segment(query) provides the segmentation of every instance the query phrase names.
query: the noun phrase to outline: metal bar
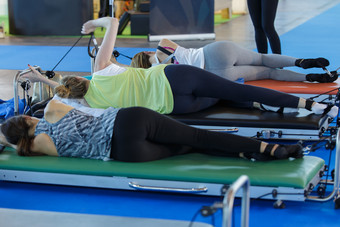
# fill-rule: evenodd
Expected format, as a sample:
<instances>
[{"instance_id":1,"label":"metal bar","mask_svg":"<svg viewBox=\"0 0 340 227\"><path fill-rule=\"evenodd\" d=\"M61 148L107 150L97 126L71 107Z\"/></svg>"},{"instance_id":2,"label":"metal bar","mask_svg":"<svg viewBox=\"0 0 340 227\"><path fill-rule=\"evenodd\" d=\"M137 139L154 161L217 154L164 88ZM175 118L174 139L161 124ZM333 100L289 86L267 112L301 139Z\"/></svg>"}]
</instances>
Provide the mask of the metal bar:
<instances>
[{"instance_id":1,"label":"metal bar","mask_svg":"<svg viewBox=\"0 0 340 227\"><path fill-rule=\"evenodd\" d=\"M322 202L331 200L332 199L339 193L340 181L340 175L339 177L340 169L340 129L338 129L336 140L336 149L334 175L334 182L333 191L327 196L323 198L320 198L316 196L307 196L308 201L309 200Z\"/></svg>"},{"instance_id":2,"label":"metal bar","mask_svg":"<svg viewBox=\"0 0 340 227\"><path fill-rule=\"evenodd\" d=\"M114 0L109 0L109 13L111 17L114 17L114 10L115 12L114 4Z\"/></svg>"},{"instance_id":3,"label":"metal bar","mask_svg":"<svg viewBox=\"0 0 340 227\"><path fill-rule=\"evenodd\" d=\"M18 115L19 113L19 104L18 89L18 78L20 74L20 72L19 70L14 78L13 82L14 90L14 115Z\"/></svg>"},{"instance_id":4,"label":"metal bar","mask_svg":"<svg viewBox=\"0 0 340 227\"><path fill-rule=\"evenodd\" d=\"M150 35L148 36L148 40L151 42L155 41L159 41L162 39L166 38L172 40L200 40L215 39L215 33L203 33L201 34L187 34L169 35Z\"/></svg>"},{"instance_id":5,"label":"metal bar","mask_svg":"<svg viewBox=\"0 0 340 227\"><path fill-rule=\"evenodd\" d=\"M206 129L211 131L226 132L230 132L230 133L234 132L238 132L239 131L238 128L226 128L222 129Z\"/></svg>"},{"instance_id":6,"label":"metal bar","mask_svg":"<svg viewBox=\"0 0 340 227\"><path fill-rule=\"evenodd\" d=\"M182 188L164 187L152 186L140 185L136 183L132 182L129 182L129 186L135 189L140 190L157 191L175 192L179 192L184 193L182 192L189 193L198 193L205 192L209 189L207 187L197 188Z\"/></svg>"},{"instance_id":7,"label":"metal bar","mask_svg":"<svg viewBox=\"0 0 340 227\"><path fill-rule=\"evenodd\" d=\"M248 176L244 175L240 176L237 181L232 184L226 193L223 200L223 227L230 227L232 223L232 214L234 201L236 193L242 188L243 189L242 204L241 227L245 227L249 226L249 218L250 196L250 182Z\"/></svg>"},{"instance_id":8,"label":"metal bar","mask_svg":"<svg viewBox=\"0 0 340 227\"><path fill-rule=\"evenodd\" d=\"M43 95L42 87L43 89L43 85L42 82L40 82L38 83L39 89L39 99L42 100L43 100L42 93Z\"/></svg>"},{"instance_id":9,"label":"metal bar","mask_svg":"<svg viewBox=\"0 0 340 227\"><path fill-rule=\"evenodd\" d=\"M27 70L18 71L16 75L13 80L14 92L14 115L18 115L19 113L19 100L18 87L18 83L21 76L29 72L31 72L31 69L25 69ZM42 99L42 84L43 83L39 82L39 87L40 99ZM38 66L33 66L33 68L39 71L41 71L41 68Z\"/></svg>"}]
</instances>

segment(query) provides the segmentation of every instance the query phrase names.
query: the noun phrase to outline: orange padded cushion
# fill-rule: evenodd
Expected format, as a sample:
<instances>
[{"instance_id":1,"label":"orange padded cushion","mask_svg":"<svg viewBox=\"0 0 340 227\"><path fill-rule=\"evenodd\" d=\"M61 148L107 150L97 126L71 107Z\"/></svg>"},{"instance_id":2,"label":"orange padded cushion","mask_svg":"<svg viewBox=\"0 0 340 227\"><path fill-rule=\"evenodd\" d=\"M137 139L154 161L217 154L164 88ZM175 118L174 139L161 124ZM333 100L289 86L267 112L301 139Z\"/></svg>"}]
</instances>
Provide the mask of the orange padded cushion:
<instances>
[{"instance_id":1,"label":"orange padded cushion","mask_svg":"<svg viewBox=\"0 0 340 227\"><path fill-rule=\"evenodd\" d=\"M328 94L336 95L338 91L333 89L336 89L340 87L340 81L339 79L332 83L319 83L301 82L279 81L266 79L268 80L263 80L249 81L245 82L245 84L257 86L271 89L276 90L287 93L306 94L319 94L329 92L329 91L334 90L334 91L333 91Z\"/></svg>"}]
</instances>

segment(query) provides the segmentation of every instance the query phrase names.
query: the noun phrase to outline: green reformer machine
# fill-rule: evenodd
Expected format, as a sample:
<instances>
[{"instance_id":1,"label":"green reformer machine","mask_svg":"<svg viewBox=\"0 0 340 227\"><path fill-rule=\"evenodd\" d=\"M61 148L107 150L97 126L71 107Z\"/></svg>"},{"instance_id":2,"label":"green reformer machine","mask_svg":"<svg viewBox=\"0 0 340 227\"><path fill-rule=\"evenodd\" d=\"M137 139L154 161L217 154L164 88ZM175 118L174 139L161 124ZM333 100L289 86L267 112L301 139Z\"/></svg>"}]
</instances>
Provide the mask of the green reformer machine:
<instances>
[{"instance_id":1,"label":"green reformer machine","mask_svg":"<svg viewBox=\"0 0 340 227\"><path fill-rule=\"evenodd\" d=\"M105 162L100 160L46 156L24 157L18 156L13 148L7 148L0 156L0 180L7 181L76 186L116 189L133 190L137 191L141 190L184 193L193 193L199 195L221 196L225 193L230 185L242 175L247 175L251 183L250 194L251 198L270 199L280 201L284 200L301 201L308 199L322 201L326 201L335 197L339 190L339 135L337 135L336 159L335 168L334 189L330 195L322 198L310 196L314 188L321 182L324 169L324 160L318 157L306 156L302 159L278 160L267 162L255 162L236 158L216 157L199 154L189 154L156 161L140 163L130 163L114 161Z\"/></svg>"}]
</instances>

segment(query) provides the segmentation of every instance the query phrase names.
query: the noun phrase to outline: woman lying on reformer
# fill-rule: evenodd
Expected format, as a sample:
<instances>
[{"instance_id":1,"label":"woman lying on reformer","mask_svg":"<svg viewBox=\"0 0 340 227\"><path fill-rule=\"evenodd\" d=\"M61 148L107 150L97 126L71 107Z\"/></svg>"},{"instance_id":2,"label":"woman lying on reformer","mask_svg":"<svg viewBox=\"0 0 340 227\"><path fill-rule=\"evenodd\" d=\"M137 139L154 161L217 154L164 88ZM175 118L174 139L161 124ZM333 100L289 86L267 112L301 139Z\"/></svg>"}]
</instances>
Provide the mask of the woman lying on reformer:
<instances>
[{"instance_id":1,"label":"woman lying on reformer","mask_svg":"<svg viewBox=\"0 0 340 227\"><path fill-rule=\"evenodd\" d=\"M38 72L31 67L32 72L23 76L34 82L41 81L47 83L55 88L56 94L62 98L83 99L89 107L105 109L109 107L120 108L139 106L148 108L163 114L180 114L196 112L212 106L220 100L227 100L232 102L239 106L251 108L260 106L262 109L275 111L283 107L288 108L304 108L309 110L316 114L326 114L333 118L337 116L338 112L338 107L334 106L330 106L301 98L288 94L264 88L236 83L199 68L187 65L167 65L163 64L147 69L129 67L125 68L112 63L110 60L115 43L118 25L118 19L108 17L89 21L84 24L82 33L87 34L95 30L96 27L106 27L106 32L101 47L97 55L95 63L93 77L90 81L81 77L64 77L60 86L56 83L44 77Z\"/></svg>"},{"instance_id":2,"label":"woman lying on reformer","mask_svg":"<svg viewBox=\"0 0 340 227\"><path fill-rule=\"evenodd\" d=\"M108 108L100 117L94 117L77 110L56 100L51 100L45 109L44 118L40 119L24 115L12 117L5 121L1 126L1 131L8 142L15 145L19 155L26 156L46 155L95 159L124 161L125 162L143 162L157 160L176 155L197 152L217 156L240 157L264 161L278 159L299 158L303 156L301 145L287 145L271 144L253 139L221 132L215 132L191 127L158 113L143 107L134 107L118 109Z\"/></svg>"},{"instance_id":3,"label":"woman lying on reformer","mask_svg":"<svg viewBox=\"0 0 340 227\"><path fill-rule=\"evenodd\" d=\"M162 39L159 43L156 52L140 52L133 57L131 64L132 67L147 68L159 64L183 64L195 66L204 69L217 75L232 81L236 81L242 78L246 81L269 79L284 81L304 81L325 83L337 80L338 76L337 71L329 72L325 67L329 65L329 61L325 58L307 59L298 59L293 57L276 54L262 54L244 48L230 41L220 41L211 43L201 48L196 49L192 48L185 48L170 40L166 39ZM306 69L311 68L322 68L328 73L318 74L305 74L283 69L280 68L296 66Z\"/></svg>"}]
</instances>

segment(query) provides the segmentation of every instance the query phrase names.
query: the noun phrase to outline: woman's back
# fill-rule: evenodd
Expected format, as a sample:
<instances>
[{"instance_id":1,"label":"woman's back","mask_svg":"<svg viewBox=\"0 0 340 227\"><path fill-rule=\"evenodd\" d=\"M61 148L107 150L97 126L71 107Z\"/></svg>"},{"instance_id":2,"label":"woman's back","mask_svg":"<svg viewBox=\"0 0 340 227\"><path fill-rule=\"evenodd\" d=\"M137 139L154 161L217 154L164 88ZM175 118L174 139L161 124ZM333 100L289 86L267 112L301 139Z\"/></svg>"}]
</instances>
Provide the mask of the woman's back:
<instances>
[{"instance_id":1,"label":"woman's back","mask_svg":"<svg viewBox=\"0 0 340 227\"><path fill-rule=\"evenodd\" d=\"M166 65L160 65L149 69L133 68L127 68L125 72L115 75L110 74L110 66L109 66L103 70L96 72L91 80L89 88L84 98L92 108L104 108L113 107L118 108L137 106L145 107L161 113L170 113L173 108L173 98L170 85L164 73L164 69Z\"/></svg>"},{"instance_id":2,"label":"woman's back","mask_svg":"<svg viewBox=\"0 0 340 227\"><path fill-rule=\"evenodd\" d=\"M35 129L35 135L43 133L47 134L51 138L57 149L59 156L99 159L104 159L109 157L111 146L112 135L115 117L119 109L109 108L99 117L93 117L75 109L71 110L58 121L54 123L50 123L44 118L40 120Z\"/></svg>"}]
</instances>

